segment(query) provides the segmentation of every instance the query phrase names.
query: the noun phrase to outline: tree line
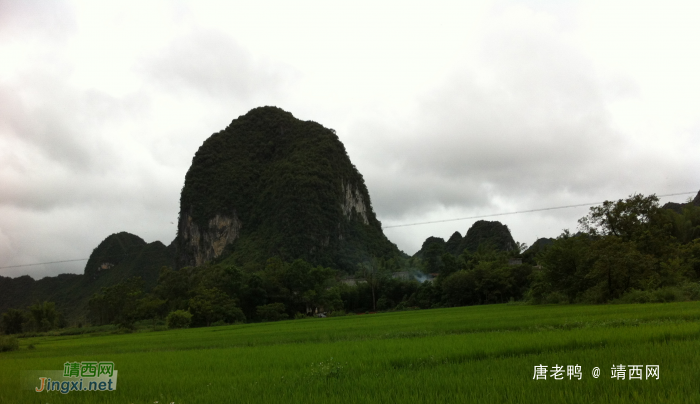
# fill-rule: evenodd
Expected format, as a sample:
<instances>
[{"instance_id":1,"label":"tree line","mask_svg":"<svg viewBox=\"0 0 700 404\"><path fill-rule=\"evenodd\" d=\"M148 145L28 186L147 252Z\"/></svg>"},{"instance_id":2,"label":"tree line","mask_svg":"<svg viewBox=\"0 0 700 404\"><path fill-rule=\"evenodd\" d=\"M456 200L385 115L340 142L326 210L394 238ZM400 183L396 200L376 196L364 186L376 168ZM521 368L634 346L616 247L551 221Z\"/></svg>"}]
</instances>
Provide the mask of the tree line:
<instances>
[{"instance_id":1,"label":"tree line","mask_svg":"<svg viewBox=\"0 0 700 404\"><path fill-rule=\"evenodd\" d=\"M575 303L603 303L613 301L634 303L671 301L676 300L697 300L700 295L700 207L687 204L677 211L660 208L656 195L646 196L636 194L625 200L609 201L591 208L588 215L579 220L579 232L573 234L566 230L536 258L543 269L534 273L529 296L532 301L538 303L570 302Z\"/></svg>"},{"instance_id":2,"label":"tree line","mask_svg":"<svg viewBox=\"0 0 700 404\"><path fill-rule=\"evenodd\" d=\"M657 196L633 195L629 198L592 207L587 215L579 220L576 234L565 230L559 237L526 250L521 242L506 252L487 242L480 245L473 251L465 248L458 256L432 245L419 257L386 259L370 257L359 263L352 274L321 266L315 266L301 259L286 263L279 258L269 258L264 266L245 270L227 263L216 263L176 270L163 266L156 286L147 292L139 278L132 278L94 293L88 304L88 319L94 325L115 324L132 329L136 321L151 320L154 326L165 318L170 327L203 326L300 318L318 314L335 315L391 310L422 309L521 301L535 304L558 303L657 302L700 299L700 208L689 204L676 211L660 208ZM46 331L66 323L50 301L30 306L29 311L11 310L2 315L3 331L8 334L29 330Z\"/></svg>"},{"instance_id":3,"label":"tree line","mask_svg":"<svg viewBox=\"0 0 700 404\"><path fill-rule=\"evenodd\" d=\"M48 331L59 328L64 328L67 324L64 315L56 309L54 302L43 301L45 302L38 302L30 306L27 310L17 309L10 309L2 314L0 327L5 334L17 334L28 331L41 332Z\"/></svg>"}]
</instances>

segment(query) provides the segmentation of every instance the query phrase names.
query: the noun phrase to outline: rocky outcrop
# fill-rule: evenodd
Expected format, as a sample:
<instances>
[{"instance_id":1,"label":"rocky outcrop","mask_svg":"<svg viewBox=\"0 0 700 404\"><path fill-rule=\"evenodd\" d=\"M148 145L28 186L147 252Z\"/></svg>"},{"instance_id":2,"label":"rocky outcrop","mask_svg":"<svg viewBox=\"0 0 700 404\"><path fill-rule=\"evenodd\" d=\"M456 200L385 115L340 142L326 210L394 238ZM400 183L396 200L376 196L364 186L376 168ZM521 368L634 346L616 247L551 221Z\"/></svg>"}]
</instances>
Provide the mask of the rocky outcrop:
<instances>
[{"instance_id":1,"label":"rocky outcrop","mask_svg":"<svg viewBox=\"0 0 700 404\"><path fill-rule=\"evenodd\" d=\"M106 270L110 269L115 266L113 265L115 264L108 262L104 262L98 267L97 271Z\"/></svg>"},{"instance_id":2,"label":"rocky outcrop","mask_svg":"<svg viewBox=\"0 0 700 404\"><path fill-rule=\"evenodd\" d=\"M347 218L351 220L355 217L365 224L370 224L367 215L367 207L362 194L357 187L353 186L349 183L342 182L342 186L344 193L344 198L343 203L341 206L343 213Z\"/></svg>"},{"instance_id":3,"label":"rocky outcrop","mask_svg":"<svg viewBox=\"0 0 700 404\"><path fill-rule=\"evenodd\" d=\"M202 229L195 223L190 214L187 214L180 218L179 229L179 234L182 240L180 245L186 253L185 265L198 266L220 256L228 245L233 243L239 237L242 224L235 212L231 216L217 214L207 222L206 228Z\"/></svg>"}]
</instances>

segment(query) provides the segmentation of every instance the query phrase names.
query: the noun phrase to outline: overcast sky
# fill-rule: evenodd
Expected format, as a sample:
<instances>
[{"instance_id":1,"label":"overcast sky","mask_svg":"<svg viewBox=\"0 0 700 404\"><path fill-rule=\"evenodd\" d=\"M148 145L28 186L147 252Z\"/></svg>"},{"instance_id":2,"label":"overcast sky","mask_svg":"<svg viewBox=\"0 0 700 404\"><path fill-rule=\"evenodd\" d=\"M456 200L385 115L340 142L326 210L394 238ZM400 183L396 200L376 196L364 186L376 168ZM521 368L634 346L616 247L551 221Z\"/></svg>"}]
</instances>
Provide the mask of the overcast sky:
<instances>
[{"instance_id":1,"label":"overcast sky","mask_svg":"<svg viewBox=\"0 0 700 404\"><path fill-rule=\"evenodd\" d=\"M169 243L175 236L181 186L193 155L204 140L256 106L274 105L335 130L366 181L376 213L385 226L625 198L632 193L663 194L700 190L700 2L423 1L369 2L289 1L272 2L140 1L0 1L0 267L88 257L99 242L112 233L126 230L147 240ZM517 241L531 244L539 237L555 237L587 213L585 207L493 218L508 225ZM385 234L404 251L412 255L429 235L447 238L456 230L464 234L475 220L385 229ZM0 275L42 277L66 272L83 273L85 261L71 263L0 269ZM682 202L693 194L660 199Z\"/></svg>"}]
</instances>

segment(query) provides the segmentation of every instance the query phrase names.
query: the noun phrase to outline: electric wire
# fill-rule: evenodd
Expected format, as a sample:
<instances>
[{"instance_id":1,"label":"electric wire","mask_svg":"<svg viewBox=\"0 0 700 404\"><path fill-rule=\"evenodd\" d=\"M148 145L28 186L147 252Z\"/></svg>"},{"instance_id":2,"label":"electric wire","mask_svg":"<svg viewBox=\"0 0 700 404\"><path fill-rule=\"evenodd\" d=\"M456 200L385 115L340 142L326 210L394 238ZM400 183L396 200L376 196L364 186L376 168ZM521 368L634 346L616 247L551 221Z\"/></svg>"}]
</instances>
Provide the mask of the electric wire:
<instances>
[{"instance_id":1,"label":"electric wire","mask_svg":"<svg viewBox=\"0 0 700 404\"><path fill-rule=\"evenodd\" d=\"M551 207L534 209L518 211L499 213L473 216L467 217L447 219L432 221L420 222L405 224L390 225L381 227L385 229L403 227L449 222L465 220L476 219L500 216L546 211L570 208L579 207L592 206L601 204L605 202L591 202L593 203L588 203ZM696 193L696 191L684 192L661 195L657 195L658 198L663 197L683 195Z\"/></svg>"},{"instance_id":2,"label":"electric wire","mask_svg":"<svg viewBox=\"0 0 700 404\"><path fill-rule=\"evenodd\" d=\"M4 266L0 267L0 269L25 267L41 265L54 264L72 262L88 261L91 258L82 258L76 259L53 261L39 263ZM141 252L121 254L117 254L105 256L100 258L104 258L125 257L135 255L146 255L150 254L159 253L162 251L149 251L145 252L141 251Z\"/></svg>"}]
</instances>

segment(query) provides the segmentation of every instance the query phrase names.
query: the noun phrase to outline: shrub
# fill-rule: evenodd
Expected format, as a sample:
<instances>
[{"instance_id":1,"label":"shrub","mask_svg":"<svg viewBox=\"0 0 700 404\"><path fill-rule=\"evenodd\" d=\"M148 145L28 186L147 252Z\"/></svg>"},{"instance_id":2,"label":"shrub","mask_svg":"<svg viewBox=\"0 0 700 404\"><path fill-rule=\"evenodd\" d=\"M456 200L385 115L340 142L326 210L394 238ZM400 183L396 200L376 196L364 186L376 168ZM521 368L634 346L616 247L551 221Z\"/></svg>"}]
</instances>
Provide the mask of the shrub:
<instances>
[{"instance_id":1,"label":"shrub","mask_svg":"<svg viewBox=\"0 0 700 404\"><path fill-rule=\"evenodd\" d=\"M178 310L176 311L170 312L166 318L167 327L171 329L176 328L189 328L192 318L192 314L187 311L183 310Z\"/></svg>"},{"instance_id":2,"label":"shrub","mask_svg":"<svg viewBox=\"0 0 700 404\"><path fill-rule=\"evenodd\" d=\"M347 313L343 310L337 310L330 312L328 315L328 317L336 317L345 316L346 314Z\"/></svg>"},{"instance_id":3,"label":"shrub","mask_svg":"<svg viewBox=\"0 0 700 404\"><path fill-rule=\"evenodd\" d=\"M388 310L394 307L395 303L390 299L383 295L377 300L376 304L376 308L379 310Z\"/></svg>"},{"instance_id":4,"label":"shrub","mask_svg":"<svg viewBox=\"0 0 700 404\"><path fill-rule=\"evenodd\" d=\"M652 297L650 292L634 289L632 289L624 294L619 298L613 301L613 303L629 304L634 303L648 303L652 301Z\"/></svg>"},{"instance_id":5,"label":"shrub","mask_svg":"<svg viewBox=\"0 0 700 404\"><path fill-rule=\"evenodd\" d=\"M548 294L543 297L542 303L547 304L565 304L569 303L569 301L568 297L564 294L558 291L556 291Z\"/></svg>"},{"instance_id":6,"label":"shrub","mask_svg":"<svg viewBox=\"0 0 700 404\"><path fill-rule=\"evenodd\" d=\"M217 288L199 288L193 298L189 299L189 311L193 314L192 326L208 326L214 323L222 321L229 324L236 323L245 323L246 317L240 308L236 307L236 302L223 291Z\"/></svg>"},{"instance_id":7,"label":"shrub","mask_svg":"<svg viewBox=\"0 0 700 404\"><path fill-rule=\"evenodd\" d=\"M656 290L652 292L653 300L655 302L661 302L659 303L670 302L681 301L685 300L681 291L674 287L665 287Z\"/></svg>"},{"instance_id":8,"label":"shrub","mask_svg":"<svg viewBox=\"0 0 700 404\"><path fill-rule=\"evenodd\" d=\"M694 282L687 282L680 286L687 299L693 301L700 300L700 283Z\"/></svg>"},{"instance_id":9,"label":"shrub","mask_svg":"<svg viewBox=\"0 0 700 404\"><path fill-rule=\"evenodd\" d=\"M238 307L234 307L229 310L228 315L229 320L233 320L233 322L237 324L240 323L245 323L246 321L246 317L242 310Z\"/></svg>"},{"instance_id":10,"label":"shrub","mask_svg":"<svg viewBox=\"0 0 700 404\"><path fill-rule=\"evenodd\" d=\"M272 303L270 304L264 305L256 307L257 314L261 320L268 321L276 321L286 319L289 317L285 311L285 307L283 303Z\"/></svg>"},{"instance_id":11,"label":"shrub","mask_svg":"<svg viewBox=\"0 0 700 404\"><path fill-rule=\"evenodd\" d=\"M590 304L602 304L608 302L610 299L609 289L608 288L606 282L602 282L590 287L582 292L574 299L573 303ZM558 291L553 293L559 293Z\"/></svg>"},{"instance_id":12,"label":"shrub","mask_svg":"<svg viewBox=\"0 0 700 404\"><path fill-rule=\"evenodd\" d=\"M673 287L669 286L653 290L645 291L633 289L627 292L619 298L613 301L613 303L658 303L695 300L700 300L700 284L696 283L688 282L679 286Z\"/></svg>"},{"instance_id":13,"label":"shrub","mask_svg":"<svg viewBox=\"0 0 700 404\"><path fill-rule=\"evenodd\" d=\"M11 337L5 336L7 337L0 337L0 352L2 352L16 350L19 348L19 344L17 338L15 337Z\"/></svg>"}]
</instances>

